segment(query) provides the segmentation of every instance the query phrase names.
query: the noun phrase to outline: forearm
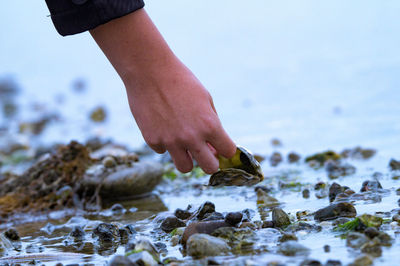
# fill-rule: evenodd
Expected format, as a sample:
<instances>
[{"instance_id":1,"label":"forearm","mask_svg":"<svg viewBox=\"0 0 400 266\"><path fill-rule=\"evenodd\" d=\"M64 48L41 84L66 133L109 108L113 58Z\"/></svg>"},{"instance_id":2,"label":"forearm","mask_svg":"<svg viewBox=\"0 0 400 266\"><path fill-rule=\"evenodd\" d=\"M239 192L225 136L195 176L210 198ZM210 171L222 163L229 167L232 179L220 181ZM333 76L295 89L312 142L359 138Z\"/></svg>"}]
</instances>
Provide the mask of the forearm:
<instances>
[{"instance_id":1,"label":"forearm","mask_svg":"<svg viewBox=\"0 0 400 266\"><path fill-rule=\"evenodd\" d=\"M168 67L179 62L143 8L137 11L123 17L113 20L90 31L91 34L97 43L109 60L125 83L131 83L150 75L160 74L160 70Z\"/></svg>"}]
</instances>

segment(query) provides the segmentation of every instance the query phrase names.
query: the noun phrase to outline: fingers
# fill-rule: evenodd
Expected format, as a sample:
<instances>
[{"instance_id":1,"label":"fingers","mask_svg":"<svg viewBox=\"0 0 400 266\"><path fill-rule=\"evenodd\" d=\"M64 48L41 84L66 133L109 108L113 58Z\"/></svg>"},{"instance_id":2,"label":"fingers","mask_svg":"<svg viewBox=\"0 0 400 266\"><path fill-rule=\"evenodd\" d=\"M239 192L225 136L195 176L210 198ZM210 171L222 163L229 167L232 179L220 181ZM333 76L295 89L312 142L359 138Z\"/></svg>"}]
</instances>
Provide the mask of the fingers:
<instances>
[{"instance_id":1,"label":"fingers","mask_svg":"<svg viewBox=\"0 0 400 266\"><path fill-rule=\"evenodd\" d=\"M174 147L167 148L169 152L176 167L180 172L185 173L189 172L192 170L193 166L193 162L191 157L185 149L178 146L174 146Z\"/></svg>"},{"instance_id":2,"label":"fingers","mask_svg":"<svg viewBox=\"0 0 400 266\"><path fill-rule=\"evenodd\" d=\"M228 135L222 127L220 127L220 129L214 132L216 133L213 134L208 136L208 142L214 147L217 152L217 154L219 154L227 158L232 158L234 155L236 151L236 146L235 144Z\"/></svg>"},{"instance_id":3,"label":"fingers","mask_svg":"<svg viewBox=\"0 0 400 266\"><path fill-rule=\"evenodd\" d=\"M219 163L218 160L213 153L206 142L204 142L200 145L196 146L190 149L190 152L199 165L203 170L206 174L211 174L217 171L219 167Z\"/></svg>"}]
</instances>

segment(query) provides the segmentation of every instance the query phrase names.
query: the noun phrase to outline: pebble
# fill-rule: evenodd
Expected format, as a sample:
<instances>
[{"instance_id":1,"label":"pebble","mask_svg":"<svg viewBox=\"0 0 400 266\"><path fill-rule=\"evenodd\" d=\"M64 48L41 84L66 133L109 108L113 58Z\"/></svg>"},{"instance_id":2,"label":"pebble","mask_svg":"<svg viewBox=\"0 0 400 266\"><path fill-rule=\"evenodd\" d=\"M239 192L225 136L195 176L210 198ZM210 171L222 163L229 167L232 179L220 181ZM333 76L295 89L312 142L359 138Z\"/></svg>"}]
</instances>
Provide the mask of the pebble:
<instances>
[{"instance_id":1,"label":"pebble","mask_svg":"<svg viewBox=\"0 0 400 266\"><path fill-rule=\"evenodd\" d=\"M272 211L272 222L273 222L275 227L284 227L290 225L290 219L288 215L280 208L274 208Z\"/></svg>"},{"instance_id":2,"label":"pebble","mask_svg":"<svg viewBox=\"0 0 400 266\"><path fill-rule=\"evenodd\" d=\"M302 197L306 199L308 199L310 196L310 190L308 189L304 189L302 192Z\"/></svg>"},{"instance_id":3,"label":"pebble","mask_svg":"<svg viewBox=\"0 0 400 266\"><path fill-rule=\"evenodd\" d=\"M283 159L282 155L278 152L274 152L271 156L269 160L270 160L270 165L273 167L275 167L280 164L283 160Z\"/></svg>"},{"instance_id":4,"label":"pebble","mask_svg":"<svg viewBox=\"0 0 400 266\"><path fill-rule=\"evenodd\" d=\"M342 193L343 191L344 193L344 188L340 185L338 183L334 182L334 184L333 182L329 189L329 198L330 202L333 202L338 194Z\"/></svg>"},{"instance_id":5,"label":"pebble","mask_svg":"<svg viewBox=\"0 0 400 266\"><path fill-rule=\"evenodd\" d=\"M283 255L290 256L309 255L311 251L310 250L310 249L299 243L295 241L291 240L290 240L283 243L279 246L279 252L283 254Z\"/></svg>"},{"instance_id":6,"label":"pebble","mask_svg":"<svg viewBox=\"0 0 400 266\"><path fill-rule=\"evenodd\" d=\"M352 247L353 248L358 249L365 244L369 242L369 239L363 234L356 232L352 232L348 234L346 240L346 246Z\"/></svg>"},{"instance_id":7,"label":"pebble","mask_svg":"<svg viewBox=\"0 0 400 266\"><path fill-rule=\"evenodd\" d=\"M175 229L175 228L182 227L186 226L185 222L181 220L175 216L169 216L165 218L161 224L160 227L164 232L169 233Z\"/></svg>"},{"instance_id":8,"label":"pebble","mask_svg":"<svg viewBox=\"0 0 400 266\"><path fill-rule=\"evenodd\" d=\"M221 227L229 227L231 226L224 221L225 220L222 220L218 221L208 221L194 222L188 225L185 229L181 239L181 242L184 246L191 235L202 233L203 234L210 234L214 232L217 229Z\"/></svg>"},{"instance_id":9,"label":"pebble","mask_svg":"<svg viewBox=\"0 0 400 266\"><path fill-rule=\"evenodd\" d=\"M79 240L83 239L83 238L85 234L85 233L81 226L74 226L70 234L70 236L74 238L75 240Z\"/></svg>"},{"instance_id":10,"label":"pebble","mask_svg":"<svg viewBox=\"0 0 400 266\"><path fill-rule=\"evenodd\" d=\"M342 202L338 203L332 204L324 208L320 209L315 213L314 218L315 220L322 221L334 219L340 217L355 217L357 213L355 208L352 204L344 202Z\"/></svg>"},{"instance_id":11,"label":"pebble","mask_svg":"<svg viewBox=\"0 0 400 266\"><path fill-rule=\"evenodd\" d=\"M301 262L300 266L320 266L322 265L320 261L312 259L308 259L304 260L303 262Z\"/></svg>"},{"instance_id":12,"label":"pebble","mask_svg":"<svg viewBox=\"0 0 400 266\"><path fill-rule=\"evenodd\" d=\"M362 255L358 257L348 266L369 266L373 264L373 260L370 256L366 255Z\"/></svg>"},{"instance_id":13,"label":"pebble","mask_svg":"<svg viewBox=\"0 0 400 266\"><path fill-rule=\"evenodd\" d=\"M374 227L369 227L364 230L364 234L370 238L371 239L372 239L377 236L379 235L379 231Z\"/></svg>"},{"instance_id":14,"label":"pebble","mask_svg":"<svg viewBox=\"0 0 400 266\"><path fill-rule=\"evenodd\" d=\"M281 237L279 237L279 242L282 242L280 243L292 240L293 241L298 241L298 239L296 235L294 234L287 233L283 233Z\"/></svg>"},{"instance_id":15,"label":"pebble","mask_svg":"<svg viewBox=\"0 0 400 266\"><path fill-rule=\"evenodd\" d=\"M294 163L298 162L301 158L302 157L298 154L294 152L290 152L287 157L289 163Z\"/></svg>"},{"instance_id":16,"label":"pebble","mask_svg":"<svg viewBox=\"0 0 400 266\"><path fill-rule=\"evenodd\" d=\"M324 245L323 248L325 253L329 253L331 249L332 248L328 245Z\"/></svg>"},{"instance_id":17,"label":"pebble","mask_svg":"<svg viewBox=\"0 0 400 266\"><path fill-rule=\"evenodd\" d=\"M103 166L107 168L112 168L116 166L116 162L114 158L111 156L106 156L102 161Z\"/></svg>"},{"instance_id":18,"label":"pebble","mask_svg":"<svg viewBox=\"0 0 400 266\"><path fill-rule=\"evenodd\" d=\"M179 209L179 208L175 210L174 215L178 218L182 220L185 220L189 218L192 214L192 213L187 210Z\"/></svg>"},{"instance_id":19,"label":"pebble","mask_svg":"<svg viewBox=\"0 0 400 266\"><path fill-rule=\"evenodd\" d=\"M207 213L204 217L202 221L206 221L219 220L223 220L224 218L223 214L219 212L215 212L211 213Z\"/></svg>"},{"instance_id":20,"label":"pebble","mask_svg":"<svg viewBox=\"0 0 400 266\"><path fill-rule=\"evenodd\" d=\"M389 163L389 168L390 166L391 170L395 171L396 170L400 170L400 160L398 161L394 159L391 159Z\"/></svg>"},{"instance_id":21,"label":"pebble","mask_svg":"<svg viewBox=\"0 0 400 266\"><path fill-rule=\"evenodd\" d=\"M194 234L188 239L187 244L187 254L195 258L200 258L210 256L216 256L223 255L229 253L230 249L226 242L222 239L205 234Z\"/></svg>"},{"instance_id":22,"label":"pebble","mask_svg":"<svg viewBox=\"0 0 400 266\"><path fill-rule=\"evenodd\" d=\"M93 237L98 237L100 241L110 242L113 241L117 240L119 236L119 232L118 228L114 225L113 224L101 223L93 230Z\"/></svg>"},{"instance_id":23,"label":"pebble","mask_svg":"<svg viewBox=\"0 0 400 266\"><path fill-rule=\"evenodd\" d=\"M8 229L4 232L4 236L10 240L15 241L21 240L20 239L20 237L17 230L16 229L11 227L11 228Z\"/></svg>"},{"instance_id":24,"label":"pebble","mask_svg":"<svg viewBox=\"0 0 400 266\"><path fill-rule=\"evenodd\" d=\"M122 214L126 212L125 208L121 205L121 204L118 203L114 204L111 208L111 212L115 215L117 215Z\"/></svg>"},{"instance_id":25,"label":"pebble","mask_svg":"<svg viewBox=\"0 0 400 266\"><path fill-rule=\"evenodd\" d=\"M361 186L360 192L372 191L375 192L379 191L379 189L382 189L382 186L378 180L367 180L362 183L362 188Z\"/></svg>"},{"instance_id":26,"label":"pebble","mask_svg":"<svg viewBox=\"0 0 400 266\"><path fill-rule=\"evenodd\" d=\"M342 266L342 265L341 261L337 260L328 260L325 265L326 266Z\"/></svg>"},{"instance_id":27,"label":"pebble","mask_svg":"<svg viewBox=\"0 0 400 266\"><path fill-rule=\"evenodd\" d=\"M215 207L214 203L210 202L211 201L206 201L206 202L202 204L199 208L196 213L196 217L199 221L200 220L204 219L206 214L215 212Z\"/></svg>"},{"instance_id":28,"label":"pebble","mask_svg":"<svg viewBox=\"0 0 400 266\"><path fill-rule=\"evenodd\" d=\"M229 212L225 217L225 222L233 226L237 225L238 224L242 221L243 215L241 212Z\"/></svg>"}]
</instances>

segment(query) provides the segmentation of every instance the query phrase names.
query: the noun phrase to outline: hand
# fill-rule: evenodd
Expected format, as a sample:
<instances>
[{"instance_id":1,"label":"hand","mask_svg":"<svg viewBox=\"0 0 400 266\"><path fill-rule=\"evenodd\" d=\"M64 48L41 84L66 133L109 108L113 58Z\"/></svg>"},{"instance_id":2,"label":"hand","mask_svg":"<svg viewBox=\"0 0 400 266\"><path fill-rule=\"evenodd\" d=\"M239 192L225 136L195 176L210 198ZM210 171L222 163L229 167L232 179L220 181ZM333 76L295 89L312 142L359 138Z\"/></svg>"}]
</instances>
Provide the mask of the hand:
<instances>
[{"instance_id":1,"label":"hand","mask_svg":"<svg viewBox=\"0 0 400 266\"><path fill-rule=\"evenodd\" d=\"M213 173L217 171L219 166L215 154L220 154L229 158L235 154L236 146L226 133L222 126L215 110L211 96L193 74L180 61L176 61L168 67L160 70L159 74L148 77L143 72L140 80L136 80L131 84L126 84L131 110L146 142L152 149L159 153L163 153L168 150L178 170L182 172L188 172L192 170L192 158L196 160L200 167L207 173Z\"/></svg>"},{"instance_id":2,"label":"hand","mask_svg":"<svg viewBox=\"0 0 400 266\"><path fill-rule=\"evenodd\" d=\"M151 148L160 153L169 152L178 170L182 172L189 172L193 166L192 159L196 160L202 169L207 173L212 173L218 170L218 161L215 155L219 154L229 158L233 156L236 150L236 146L223 129L216 112L210 94L195 77L179 60L170 49L144 10L142 9L120 18L113 20L90 31L96 41L123 80L127 91L129 103L133 114L145 140Z\"/></svg>"}]
</instances>

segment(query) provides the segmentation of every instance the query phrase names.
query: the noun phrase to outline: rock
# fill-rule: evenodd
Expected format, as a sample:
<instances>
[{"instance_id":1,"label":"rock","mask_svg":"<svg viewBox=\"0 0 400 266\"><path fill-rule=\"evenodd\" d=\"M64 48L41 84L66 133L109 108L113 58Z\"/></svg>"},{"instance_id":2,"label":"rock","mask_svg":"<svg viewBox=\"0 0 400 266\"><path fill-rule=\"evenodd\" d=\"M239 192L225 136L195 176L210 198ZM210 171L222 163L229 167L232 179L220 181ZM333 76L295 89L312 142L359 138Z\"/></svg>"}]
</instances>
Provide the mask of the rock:
<instances>
[{"instance_id":1,"label":"rock","mask_svg":"<svg viewBox=\"0 0 400 266\"><path fill-rule=\"evenodd\" d=\"M379 234L372 240L379 240L380 245L389 247L390 246L392 245L393 241L392 237L388 234L384 232L379 232Z\"/></svg>"},{"instance_id":2,"label":"rock","mask_svg":"<svg viewBox=\"0 0 400 266\"><path fill-rule=\"evenodd\" d=\"M311 259L307 259L305 260L302 262L301 262L300 266L320 266L322 265L320 261Z\"/></svg>"},{"instance_id":3,"label":"rock","mask_svg":"<svg viewBox=\"0 0 400 266\"><path fill-rule=\"evenodd\" d=\"M369 266L373 264L373 261L371 257L367 255L362 255L358 257L348 266Z\"/></svg>"},{"instance_id":4,"label":"rock","mask_svg":"<svg viewBox=\"0 0 400 266\"><path fill-rule=\"evenodd\" d=\"M371 239L372 239L377 236L379 235L379 231L374 227L369 227L365 229L364 234L370 238Z\"/></svg>"},{"instance_id":5,"label":"rock","mask_svg":"<svg viewBox=\"0 0 400 266\"><path fill-rule=\"evenodd\" d=\"M328 245L325 245L323 246L324 252L329 253L331 249L332 248Z\"/></svg>"},{"instance_id":6,"label":"rock","mask_svg":"<svg viewBox=\"0 0 400 266\"><path fill-rule=\"evenodd\" d=\"M109 261L108 266L135 266L135 265L128 257L120 255L116 255ZM143 265L145 264L140 264Z\"/></svg>"},{"instance_id":7,"label":"rock","mask_svg":"<svg viewBox=\"0 0 400 266\"><path fill-rule=\"evenodd\" d=\"M104 107L100 106L91 111L90 115L90 119L94 122L103 122L106 118L106 111Z\"/></svg>"},{"instance_id":8,"label":"rock","mask_svg":"<svg viewBox=\"0 0 400 266\"><path fill-rule=\"evenodd\" d=\"M311 163L309 162L314 161L318 163L320 167L321 166L324 165L325 162L329 160L331 160L336 161L340 159L340 155L334 152L334 151L329 150L324 152L315 154L311 156L309 156L305 158L305 162Z\"/></svg>"},{"instance_id":9,"label":"rock","mask_svg":"<svg viewBox=\"0 0 400 266\"><path fill-rule=\"evenodd\" d=\"M333 182L329 189L329 198L330 202L333 202L338 194L344 192L345 188L338 184L339 183Z\"/></svg>"},{"instance_id":10,"label":"rock","mask_svg":"<svg viewBox=\"0 0 400 266\"><path fill-rule=\"evenodd\" d=\"M355 217L357 213L355 208L352 204L344 202L342 202L338 203L332 204L324 208L317 210L317 211L314 216L314 219L320 221L324 221L338 218L339 217Z\"/></svg>"},{"instance_id":11,"label":"rock","mask_svg":"<svg viewBox=\"0 0 400 266\"><path fill-rule=\"evenodd\" d=\"M396 170L400 170L400 161L394 160L396 159L391 159L389 163L389 165L390 169L394 171Z\"/></svg>"},{"instance_id":12,"label":"rock","mask_svg":"<svg viewBox=\"0 0 400 266\"><path fill-rule=\"evenodd\" d=\"M308 189L304 189L302 192L302 194L303 198L308 199L310 196L310 190Z\"/></svg>"},{"instance_id":13,"label":"rock","mask_svg":"<svg viewBox=\"0 0 400 266\"><path fill-rule=\"evenodd\" d=\"M247 228L222 227L215 230L212 234L213 236L224 239L231 248L236 253L250 252L252 250L253 246L256 241L256 236L253 229Z\"/></svg>"},{"instance_id":14,"label":"rock","mask_svg":"<svg viewBox=\"0 0 400 266\"><path fill-rule=\"evenodd\" d=\"M281 237L279 238L279 242L293 241L297 241L298 239L296 235L289 233L283 233Z\"/></svg>"},{"instance_id":15,"label":"rock","mask_svg":"<svg viewBox=\"0 0 400 266\"><path fill-rule=\"evenodd\" d=\"M364 214L360 216L359 215L360 222L366 227L374 227L378 228L382 225L383 221L383 218L376 216L368 214Z\"/></svg>"},{"instance_id":16,"label":"rock","mask_svg":"<svg viewBox=\"0 0 400 266\"><path fill-rule=\"evenodd\" d=\"M154 162L138 162L132 164L131 168L124 165L120 165L113 168L115 171L111 173L105 172L103 174L99 175L88 173L84 176L83 185L89 190L93 190L101 184L101 188L99 193L102 199L109 199L113 200L131 198L151 192L154 188L157 185L162 181L163 167L161 164Z\"/></svg>"},{"instance_id":17,"label":"rock","mask_svg":"<svg viewBox=\"0 0 400 266\"><path fill-rule=\"evenodd\" d=\"M365 244L361 247L361 251L364 253L365 253L374 257L380 257L382 254L382 250L379 239L378 241L371 241Z\"/></svg>"},{"instance_id":18,"label":"rock","mask_svg":"<svg viewBox=\"0 0 400 266\"><path fill-rule=\"evenodd\" d=\"M149 239L145 238L140 238L136 240L134 250L136 252L146 251L147 252L151 255L152 258L158 262L160 261L159 257L160 257L159 253L157 249Z\"/></svg>"},{"instance_id":19,"label":"rock","mask_svg":"<svg viewBox=\"0 0 400 266\"><path fill-rule=\"evenodd\" d=\"M229 212L225 217L225 222L233 226L237 225L238 224L242 221L243 215L241 212Z\"/></svg>"},{"instance_id":20,"label":"rock","mask_svg":"<svg viewBox=\"0 0 400 266\"><path fill-rule=\"evenodd\" d=\"M226 242L221 239L205 234L194 234L188 239L187 244L187 254L195 258L200 258L210 256L216 256L228 254L230 249Z\"/></svg>"},{"instance_id":21,"label":"rock","mask_svg":"<svg viewBox=\"0 0 400 266\"><path fill-rule=\"evenodd\" d=\"M12 241L16 241L20 240L20 237L16 229L14 228L10 228L8 229L4 232L4 236L8 238L8 239Z\"/></svg>"},{"instance_id":22,"label":"rock","mask_svg":"<svg viewBox=\"0 0 400 266\"><path fill-rule=\"evenodd\" d=\"M186 226L185 222L184 222L175 216L170 216L166 218L165 218L161 224L160 228L165 232L169 233L170 232L174 230L175 228L182 227Z\"/></svg>"},{"instance_id":23,"label":"rock","mask_svg":"<svg viewBox=\"0 0 400 266\"><path fill-rule=\"evenodd\" d=\"M279 152L275 152L271 155L270 160L270 165L274 167L280 164L283 160L282 156Z\"/></svg>"},{"instance_id":24,"label":"rock","mask_svg":"<svg viewBox=\"0 0 400 266\"><path fill-rule=\"evenodd\" d=\"M298 242L290 240L283 243L279 246L279 252L286 256L302 256L300 255L306 256L310 254L310 249L301 244L298 243Z\"/></svg>"},{"instance_id":25,"label":"rock","mask_svg":"<svg viewBox=\"0 0 400 266\"><path fill-rule=\"evenodd\" d=\"M290 152L287 157L289 163L294 163L298 162L301 158L302 157L298 154L294 152Z\"/></svg>"},{"instance_id":26,"label":"rock","mask_svg":"<svg viewBox=\"0 0 400 266\"><path fill-rule=\"evenodd\" d=\"M368 191L377 192L381 189L383 188L378 180L366 180L368 181L364 181L360 190L360 192L364 192Z\"/></svg>"},{"instance_id":27,"label":"rock","mask_svg":"<svg viewBox=\"0 0 400 266\"><path fill-rule=\"evenodd\" d=\"M85 234L85 233L81 226L74 226L70 234L70 236L74 238L76 240L82 240Z\"/></svg>"},{"instance_id":28,"label":"rock","mask_svg":"<svg viewBox=\"0 0 400 266\"><path fill-rule=\"evenodd\" d=\"M196 212L195 215L195 217L199 220L200 220L204 219L206 214L215 212L215 207L214 203L208 201L204 203L203 203Z\"/></svg>"},{"instance_id":29,"label":"rock","mask_svg":"<svg viewBox=\"0 0 400 266\"><path fill-rule=\"evenodd\" d=\"M186 227L182 236L181 242L184 246L191 235L202 233L200 234L210 234L214 232L217 229L221 227L229 227L231 226L224 221L222 220L219 221L210 221L194 222L190 224Z\"/></svg>"},{"instance_id":30,"label":"rock","mask_svg":"<svg viewBox=\"0 0 400 266\"><path fill-rule=\"evenodd\" d=\"M129 264L135 266L141 265L146 266L154 266L158 265L158 263L149 252L145 251L141 251L141 252L131 254L128 256L127 257L131 262L133 264Z\"/></svg>"},{"instance_id":31,"label":"rock","mask_svg":"<svg viewBox=\"0 0 400 266\"><path fill-rule=\"evenodd\" d=\"M342 266L342 265L341 261L337 260L328 260L324 266Z\"/></svg>"},{"instance_id":32,"label":"rock","mask_svg":"<svg viewBox=\"0 0 400 266\"><path fill-rule=\"evenodd\" d=\"M280 208L274 208L272 211L272 220L274 224L275 227L283 227L287 226L291 223L288 215Z\"/></svg>"},{"instance_id":33,"label":"rock","mask_svg":"<svg viewBox=\"0 0 400 266\"><path fill-rule=\"evenodd\" d=\"M273 228L274 227L274 223L271 221L263 221L262 228Z\"/></svg>"},{"instance_id":34,"label":"rock","mask_svg":"<svg viewBox=\"0 0 400 266\"><path fill-rule=\"evenodd\" d=\"M322 229L322 227L318 225L312 225L305 222L297 222L299 223L294 223L289 225L285 230L286 232L290 232L305 231L309 233L312 232L320 232Z\"/></svg>"},{"instance_id":35,"label":"rock","mask_svg":"<svg viewBox=\"0 0 400 266\"><path fill-rule=\"evenodd\" d=\"M352 247L353 248L358 249L365 244L369 242L369 239L363 234L356 232L352 232L348 234L346 240L346 246Z\"/></svg>"},{"instance_id":36,"label":"rock","mask_svg":"<svg viewBox=\"0 0 400 266\"><path fill-rule=\"evenodd\" d=\"M189 218L192 214L192 213L187 210L183 210L178 208L178 209L175 210L174 215L178 218L182 220L185 220Z\"/></svg>"},{"instance_id":37,"label":"rock","mask_svg":"<svg viewBox=\"0 0 400 266\"><path fill-rule=\"evenodd\" d=\"M204 216L205 218L201 221L206 221L219 220L223 220L224 218L223 214L218 212L213 212L215 213L208 213Z\"/></svg>"},{"instance_id":38,"label":"rock","mask_svg":"<svg viewBox=\"0 0 400 266\"><path fill-rule=\"evenodd\" d=\"M374 149L366 148L357 147L350 149L346 149L341 152L341 156L344 158L360 159L364 159L364 160L368 159L372 157L376 154L376 150Z\"/></svg>"},{"instance_id":39,"label":"rock","mask_svg":"<svg viewBox=\"0 0 400 266\"><path fill-rule=\"evenodd\" d=\"M113 224L101 223L93 230L93 237L98 237L99 241L110 242L118 240L119 236L119 232L117 227L114 225Z\"/></svg>"},{"instance_id":40,"label":"rock","mask_svg":"<svg viewBox=\"0 0 400 266\"><path fill-rule=\"evenodd\" d=\"M354 174L356 172L356 168L353 166L347 163L343 163L340 161L338 161L328 160L325 164L324 166L329 178L334 179L335 179L341 176L345 176Z\"/></svg>"}]
</instances>

